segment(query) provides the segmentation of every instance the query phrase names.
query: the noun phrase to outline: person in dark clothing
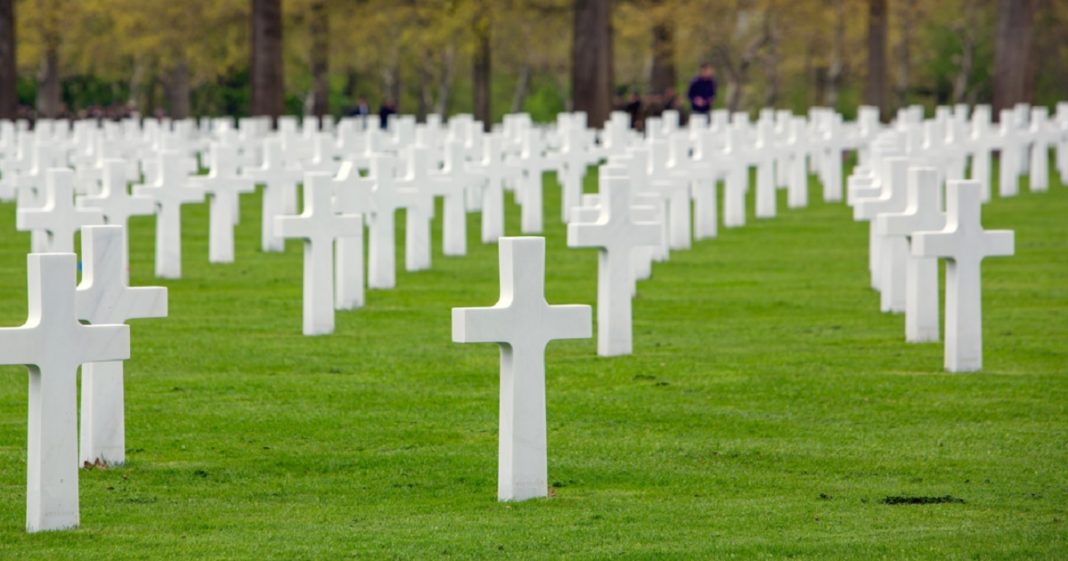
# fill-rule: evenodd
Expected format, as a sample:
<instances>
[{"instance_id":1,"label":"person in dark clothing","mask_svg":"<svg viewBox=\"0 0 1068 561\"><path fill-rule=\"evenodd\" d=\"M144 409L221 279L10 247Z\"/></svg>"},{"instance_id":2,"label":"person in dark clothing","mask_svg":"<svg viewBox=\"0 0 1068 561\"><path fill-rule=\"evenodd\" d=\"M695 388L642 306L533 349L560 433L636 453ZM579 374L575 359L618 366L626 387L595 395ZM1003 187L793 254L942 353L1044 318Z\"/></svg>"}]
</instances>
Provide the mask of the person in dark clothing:
<instances>
[{"instance_id":1,"label":"person in dark clothing","mask_svg":"<svg viewBox=\"0 0 1068 561\"><path fill-rule=\"evenodd\" d=\"M631 126L637 130L639 127L639 122L641 118L642 106L642 100L638 93L632 90L629 93L621 109L630 116Z\"/></svg>"},{"instance_id":2,"label":"person in dark clothing","mask_svg":"<svg viewBox=\"0 0 1068 561\"><path fill-rule=\"evenodd\" d=\"M387 99L382 105L379 110L380 128L385 130L388 126L389 117L396 114L396 104L391 100Z\"/></svg>"},{"instance_id":3,"label":"person in dark clothing","mask_svg":"<svg viewBox=\"0 0 1068 561\"><path fill-rule=\"evenodd\" d=\"M700 73L692 80L687 94L691 104L693 114L708 114L711 110L714 104L716 92L716 83L712 66L708 63L703 63L700 68Z\"/></svg>"}]
</instances>

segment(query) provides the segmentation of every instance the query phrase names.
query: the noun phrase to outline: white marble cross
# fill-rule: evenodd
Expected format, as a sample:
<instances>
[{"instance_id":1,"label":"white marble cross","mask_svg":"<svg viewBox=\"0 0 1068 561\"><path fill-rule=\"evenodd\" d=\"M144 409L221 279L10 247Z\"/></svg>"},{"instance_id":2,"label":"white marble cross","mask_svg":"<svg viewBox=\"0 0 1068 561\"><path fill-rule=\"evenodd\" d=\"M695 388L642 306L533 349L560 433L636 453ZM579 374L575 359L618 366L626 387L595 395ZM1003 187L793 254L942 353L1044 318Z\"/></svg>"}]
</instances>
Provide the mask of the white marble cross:
<instances>
[{"instance_id":1,"label":"white marble cross","mask_svg":"<svg viewBox=\"0 0 1068 561\"><path fill-rule=\"evenodd\" d=\"M723 225L728 228L745 226L746 221L746 192L748 188L749 178L748 165L749 151L745 145L744 131L739 125L733 124L723 131L728 141L726 155L729 163L725 173L723 196Z\"/></svg>"},{"instance_id":2,"label":"white marble cross","mask_svg":"<svg viewBox=\"0 0 1068 561\"><path fill-rule=\"evenodd\" d=\"M37 208L21 208L16 211L16 229L20 231L30 231L39 233L32 240L32 251L39 253L74 253L74 236L82 226L104 223L104 217L99 209L83 209L75 207L73 182L74 172L68 169L54 168L47 171L45 190L44 205Z\"/></svg>"},{"instance_id":3,"label":"white marble cross","mask_svg":"<svg viewBox=\"0 0 1068 561\"><path fill-rule=\"evenodd\" d=\"M523 233L541 233L543 229L543 173L555 169L555 161L546 155L544 140L539 132L534 129L529 129L523 132L519 163L522 173L522 177L517 186L517 196L521 201L521 221L520 228Z\"/></svg>"},{"instance_id":4,"label":"white marble cross","mask_svg":"<svg viewBox=\"0 0 1068 561\"><path fill-rule=\"evenodd\" d=\"M464 148L461 142L454 140L446 141L444 166L431 185L434 194L443 197L443 254L447 256L461 256L466 255L467 220L464 196L467 191L481 180L469 172L466 164Z\"/></svg>"},{"instance_id":5,"label":"white marble cross","mask_svg":"<svg viewBox=\"0 0 1068 561\"><path fill-rule=\"evenodd\" d=\"M692 174L693 188L694 239L715 238L718 234L719 218L717 184L724 174L729 165L729 156L724 150L724 144L721 132L705 129L697 132L697 152L690 168Z\"/></svg>"},{"instance_id":6,"label":"white marble cross","mask_svg":"<svg viewBox=\"0 0 1068 561\"><path fill-rule=\"evenodd\" d=\"M176 151L165 151L159 153L157 160L159 171L156 181L150 184L135 186L134 195L152 198L156 205L156 240L155 273L158 277L176 279L181 278L181 206L185 204L203 202L205 192L190 185L189 177L186 172L183 153Z\"/></svg>"},{"instance_id":7,"label":"white marble cross","mask_svg":"<svg viewBox=\"0 0 1068 561\"><path fill-rule=\"evenodd\" d=\"M632 197L632 215L635 221L659 224L664 224L664 209L659 197L653 194L637 194ZM650 278L652 273L653 252L646 246L635 248L632 254L632 261L633 282L631 286L631 296L637 295L637 281ZM581 223L596 222L600 213L600 194L582 194L582 206L572 210L572 220ZM624 168L618 168L608 165L601 167L601 173L607 176L613 174L625 177L627 172Z\"/></svg>"},{"instance_id":8,"label":"white marble cross","mask_svg":"<svg viewBox=\"0 0 1068 561\"><path fill-rule=\"evenodd\" d=\"M73 253L28 255L28 322L19 328L0 328L0 364L25 364L29 370L27 513L27 531L34 532L77 527L79 520L76 384L78 367L84 363L127 359L129 355L129 328L124 325L83 325L77 319L75 298L77 257Z\"/></svg>"},{"instance_id":9,"label":"white marble cross","mask_svg":"<svg viewBox=\"0 0 1068 561\"><path fill-rule=\"evenodd\" d=\"M967 138L968 142L971 146L972 158L969 178L980 182L984 202L989 201L992 195L991 178L991 169L992 151L1000 144L1000 136L993 128L991 122L991 107L987 105L978 105L972 115L971 130Z\"/></svg>"},{"instance_id":10,"label":"white marble cross","mask_svg":"<svg viewBox=\"0 0 1068 561\"><path fill-rule=\"evenodd\" d=\"M233 232L240 202L238 197L242 193L251 193L256 189L252 179L238 175L237 155L234 148L215 143L211 148L208 175L190 178L190 184L207 194L210 200L209 221L209 263L230 263L234 261L234 236Z\"/></svg>"},{"instance_id":11,"label":"white marble cross","mask_svg":"<svg viewBox=\"0 0 1068 561\"><path fill-rule=\"evenodd\" d=\"M108 159L103 162L101 189L97 194L78 197L76 203L79 208L88 209L99 209L103 214L104 223L126 227L130 216L148 215L153 214L156 206L151 198L140 196L132 196L129 191L129 185L127 173L127 162L120 159Z\"/></svg>"},{"instance_id":12,"label":"white marble cross","mask_svg":"<svg viewBox=\"0 0 1068 561\"><path fill-rule=\"evenodd\" d=\"M516 501L548 496L545 381L545 348L551 340L590 338L592 329L590 307L583 305L548 305L544 295L545 259L544 237L506 237L499 240L500 266L500 298L495 306L487 308L454 308L452 312L452 336L455 343L498 343L500 347L500 382L498 496L500 501Z\"/></svg>"},{"instance_id":13,"label":"white marble cross","mask_svg":"<svg viewBox=\"0 0 1068 561\"><path fill-rule=\"evenodd\" d=\"M59 150L49 144L43 143L32 144L32 165L15 178L16 198L18 208L34 208L45 204L45 187L48 170L55 168L65 168L66 164Z\"/></svg>"},{"instance_id":14,"label":"white marble cross","mask_svg":"<svg viewBox=\"0 0 1068 561\"><path fill-rule=\"evenodd\" d=\"M783 161L790 167L787 172L788 194L788 207L793 208L802 208L808 206L808 164L809 142L805 120L798 117L790 117L787 122L788 134L787 142L789 158Z\"/></svg>"},{"instance_id":15,"label":"white marble cross","mask_svg":"<svg viewBox=\"0 0 1068 561\"><path fill-rule=\"evenodd\" d=\"M842 121L842 116L833 111L828 117L826 130L822 140L824 180L823 190L824 200L828 202L834 202L842 200L842 158L846 143L844 136Z\"/></svg>"},{"instance_id":16,"label":"white marble cross","mask_svg":"<svg viewBox=\"0 0 1068 561\"><path fill-rule=\"evenodd\" d=\"M406 208L405 219L405 269L410 272L425 270L431 268L431 219L433 215L434 180L430 176L431 165L429 148L412 144L402 151L406 166L406 170L403 176L393 178L396 188L407 193L412 203Z\"/></svg>"},{"instance_id":17,"label":"white marble cross","mask_svg":"<svg viewBox=\"0 0 1068 561\"><path fill-rule=\"evenodd\" d=\"M480 208L482 213L481 236L483 243L496 243L497 239L503 236L505 231L504 218L504 187L506 182L512 182L518 179L520 170L505 162L505 152L503 148L503 139L494 133L484 138L484 158L472 166L471 171L482 178L481 191L482 195Z\"/></svg>"},{"instance_id":18,"label":"white marble cross","mask_svg":"<svg viewBox=\"0 0 1068 561\"><path fill-rule=\"evenodd\" d=\"M394 288L396 281L395 215L397 210L402 208L410 212L418 206L427 204L429 199L410 189L402 188L397 181L396 174L398 163L395 157L386 155L377 155L370 160L370 175L375 181L372 197L373 212L369 226L368 284L369 288L384 289ZM415 209L422 216L429 216L431 208Z\"/></svg>"},{"instance_id":19,"label":"white marble cross","mask_svg":"<svg viewBox=\"0 0 1068 561\"><path fill-rule=\"evenodd\" d=\"M1049 187L1049 152L1051 143L1056 137L1049 121L1048 107L1032 107L1031 114L1030 134L1033 138L1030 154L1030 164L1029 189L1033 192L1046 192Z\"/></svg>"},{"instance_id":20,"label":"white marble cross","mask_svg":"<svg viewBox=\"0 0 1068 561\"><path fill-rule=\"evenodd\" d=\"M1012 109L1003 109L1000 113L999 144L999 179L998 190L999 196L1007 198L1017 195L1019 190L1018 182L1022 160L1022 145L1020 133L1015 126Z\"/></svg>"},{"instance_id":21,"label":"white marble cross","mask_svg":"<svg viewBox=\"0 0 1068 561\"><path fill-rule=\"evenodd\" d=\"M954 181L947 184L947 223L943 230L936 232L915 232L912 237L912 255L947 259L946 269L945 342L945 368L951 372L979 371L982 367L981 262L985 257L1013 255L1014 251L1014 233L1010 231L984 231L980 223L981 205L981 189L978 183L971 181Z\"/></svg>"},{"instance_id":22,"label":"white marble cross","mask_svg":"<svg viewBox=\"0 0 1068 561\"><path fill-rule=\"evenodd\" d=\"M356 216L335 213L333 202L334 184L330 173L314 172L304 175L304 209L300 216L276 216L276 232L280 237L302 239L304 244L303 305L303 335L331 334L334 330L334 242L339 239L356 237L362 226L362 221Z\"/></svg>"},{"instance_id":23,"label":"white marble cross","mask_svg":"<svg viewBox=\"0 0 1068 561\"><path fill-rule=\"evenodd\" d=\"M633 217L630 184L626 178L614 177L600 177L600 215L595 223L569 223L567 241L569 247L594 247L599 249L597 321L598 331L598 355L609 356L630 354L632 349L632 325L631 302L634 271L632 261L635 248L658 245L662 239L661 225L636 222Z\"/></svg>"},{"instance_id":24,"label":"white marble cross","mask_svg":"<svg viewBox=\"0 0 1068 561\"><path fill-rule=\"evenodd\" d=\"M888 239L897 238L910 239L915 232L926 231L941 231L945 226L945 215L942 209L941 185L938 171L933 168L914 168L909 169L908 190L908 205L903 212L880 214L876 219L876 227L880 235ZM906 301L905 308L906 342L938 341L939 337L939 297L938 264L936 259L909 254L906 263Z\"/></svg>"},{"instance_id":25,"label":"white marble cross","mask_svg":"<svg viewBox=\"0 0 1068 561\"><path fill-rule=\"evenodd\" d=\"M583 189L583 180L587 171L587 167L593 159L586 147L586 131L576 123L572 123L563 133L564 144L558 156L559 166L557 176L562 188L561 202L562 208L562 220L567 224L570 219L570 209L580 205L580 200Z\"/></svg>"},{"instance_id":26,"label":"white marble cross","mask_svg":"<svg viewBox=\"0 0 1068 561\"><path fill-rule=\"evenodd\" d=\"M263 140L263 161L262 166L242 169L242 174L263 185L262 205L261 246L264 252L276 252L284 250L284 240L274 232L275 216L297 213L297 186L302 179L302 173L299 168L287 166L282 150L281 140L277 138Z\"/></svg>"},{"instance_id":27,"label":"white marble cross","mask_svg":"<svg viewBox=\"0 0 1068 561\"><path fill-rule=\"evenodd\" d=\"M880 310L884 312L904 312L906 300L906 260L909 249L908 242L902 237L885 238L873 225L869 233L877 238L872 246L878 250L878 258L875 273L878 277L878 288L880 292ZM879 214L904 212L908 203L907 176L909 162L908 158L887 158L884 163L886 171L882 183L882 193L878 198L857 200L854 206L854 218L859 221L863 220L874 221Z\"/></svg>"},{"instance_id":28,"label":"white marble cross","mask_svg":"<svg viewBox=\"0 0 1068 561\"><path fill-rule=\"evenodd\" d=\"M77 317L94 325L120 325L130 319L166 317L168 310L167 289L163 287L129 287L129 280L126 233L123 225L88 226L83 230L82 243L83 269L81 282L78 286L76 300ZM82 367L80 463L117 465L125 463L123 361L86 362Z\"/></svg>"},{"instance_id":29,"label":"white marble cross","mask_svg":"<svg viewBox=\"0 0 1068 561\"><path fill-rule=\"evenodd\" d=\"M336 254L335 308L339 310L347 310L359 308L364 305L364 249L363 230L364 216L373 212L372 193L375 183L373 177L361 177L355 164L350 161L343 161L334 180L334 205L337 213L353 216L359 225L354 236L337 239Z\"/></svg>"},{"instance_id":30,"label":"white marble cross","mask_svg":"<svg viewBox=\"0 0 1068 561\"><path fill-rule=\"evenodd\" d=\"M757 167L755 197L755 217L760 218L771 218L777 215L777 192L774 174L774 165L778 155L778 148L775 144L773 133L773 122L768 119L764 118L757 121L756 134L756 143L752 152Z\"/></svg>"}]
</instances>

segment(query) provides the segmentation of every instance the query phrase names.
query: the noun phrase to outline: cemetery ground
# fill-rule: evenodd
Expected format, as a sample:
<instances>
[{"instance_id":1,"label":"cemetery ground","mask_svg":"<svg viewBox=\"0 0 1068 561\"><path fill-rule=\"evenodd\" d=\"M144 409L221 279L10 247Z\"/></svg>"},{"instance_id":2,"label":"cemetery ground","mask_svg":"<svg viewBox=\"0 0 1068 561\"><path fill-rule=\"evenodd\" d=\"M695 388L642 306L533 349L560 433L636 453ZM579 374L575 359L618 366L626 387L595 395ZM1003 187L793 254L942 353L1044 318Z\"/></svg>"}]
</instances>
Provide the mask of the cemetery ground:
<instances>
[{"instance_id":1,"label":"cemetery ground","mask_svg":"<svg viewBox=\"0 0 1068 561\"><path fill-rule=\"evenodd\" d=\"M131 284L170 286L170 317L132 322L133 355L127 363L127 466L81 471L81 529L65 532L25 534L26 374L24 367L0 368L0 559L307 559L507 558L646 559L1051 559L1068 557L1068 189L1053 180L1050 193L1028 193L1025 180L1019 197L995 200L982 209L985 228L1016 230L1017 255L984 262L984 372L964 375L943 372L942 344L905 344L902 316L881 314L867 273L867 223L855 223L847 206L823 203L813 182L809 209L787 210L781 191L777 219L754 220L750 187L750 222L659 263L634 300L634 355L608 359L595 356L595 339L553 342L546 357L551 499L512 504L496 501L498 354L496 345L461 345L450 342L451 307L492 305L498 297L497 247L478 243L478 214L469 214L469 256L441 257L439 207L432 271L399 274L396 290L369 292L365 309L338 313L336 335L301 336L302 251L293 240L282 255L259 251L259 195L243 197L234 265L207 264L207 204L184 208L184 280L162 282L152 277L153 219L134 218L131 233ZM551 304L595 303L596 252L566 249L555 182L546 187L547 297ZM0 322L17 326L26 319L26 234L14 232L14 206L3 204L0 215ZM518 209L508 204L508 234L518 235Z\"/></svg>"}]
</instances>

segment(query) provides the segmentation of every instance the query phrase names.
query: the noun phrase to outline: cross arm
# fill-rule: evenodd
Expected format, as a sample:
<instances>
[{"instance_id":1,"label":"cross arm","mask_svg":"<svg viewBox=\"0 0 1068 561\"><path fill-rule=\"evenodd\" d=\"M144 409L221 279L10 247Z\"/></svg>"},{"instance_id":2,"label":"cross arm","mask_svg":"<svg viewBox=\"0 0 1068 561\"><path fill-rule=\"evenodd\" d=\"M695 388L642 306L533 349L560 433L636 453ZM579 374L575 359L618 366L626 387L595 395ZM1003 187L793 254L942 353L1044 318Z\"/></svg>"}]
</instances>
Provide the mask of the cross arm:
<instances>
[{"instance_id":1,"label":"cross arm","mask_svg":"<svg viewBox=\"0 0 1068 561\"><path fill-rule=\"evenodd\" d=\"M991 230L984 233L985 251L985 255L990 256L1010 256L1014 254L1015 245L1014 231L1008 230Z\"/></svg>"},{"instance_id":2,"label":"cross arm","mask_svg":"<svg viewBox=\"0 0 1068 561\"><path fill-rule=\"evenodd\" d=\"M556 305L550 307L545 319L549 333L552 333L552 339L584 339L592 337L592 311L590 305Z\"/></svg>"},{"instance_id":3,"label":"cross arm","mask_svg":"<svg viewBox=\"0 0 1068 561\"><path fill-rule=\"evenodd\" d=\"M913 256L920 257L930 257L953 258L958 254L957 249L960 243L956 231L942 231L940 232L916 232L912 235L911 248Z\"/></svg>"},{"instance_id":4,"label":"cross arm","mask_svg":"<svg viewBox=\"0 0 1068 561\"><path fill-rule=\"evenodd\" d=\"M567 224L567 245L574 248L591 247L602 248L606 246L605 226L597 222L587 222L583 223L575 222ZM599 217L603 211L599 211L597 221Z\"/></svg>"},{"instance_id":5,"label":"cross arm","mask_svg":"<svg viewBox=\"0 0 1068 561\"><path fill-rule=\"evenodd\" d=\"M452 308L452 341L459 343L493 343L512 344L513 316L507 308L495 306L478 308Z\"/></svg>"},{"instance_id":6,"label":"cross arm","mask_svg":"<svg viewBox=\"0 0 1068 561\"><path fill-rule=\"evenodd\" d=\"M898 213L888 213L879 215L875 218L876 222L876 232L884 236L908 236L913 234L916 229L917 224L916 215L912 214Z\"/></svg>"},{"instance_id":7,"label":"cross arm","mask_svg":"<svg viewBox=\"0 0 1068 561\"><path fill-rule=\"evenodd\" d=\"M41 350L42 342L35 326L26 325L19 327L0 328L0 364L11 365L36 365L43 356Z\"/></svg>"}]
</instances>

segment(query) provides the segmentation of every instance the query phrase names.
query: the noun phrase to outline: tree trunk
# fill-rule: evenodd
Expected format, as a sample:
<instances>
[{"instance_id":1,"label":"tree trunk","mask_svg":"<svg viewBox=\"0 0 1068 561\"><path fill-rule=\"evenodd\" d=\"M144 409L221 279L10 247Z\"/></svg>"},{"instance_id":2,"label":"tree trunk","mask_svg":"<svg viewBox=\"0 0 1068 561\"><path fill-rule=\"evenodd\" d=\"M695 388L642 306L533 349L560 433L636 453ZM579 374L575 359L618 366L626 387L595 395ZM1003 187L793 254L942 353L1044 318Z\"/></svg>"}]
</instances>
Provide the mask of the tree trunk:
<instances>
[{"instance_id":1,"label":"tree trunk","mask_svg":"<svg viewBox=\"0 0 1068 561\"><path fill-rule=\"evenodd\" d=\"M612 12L612 0L575 0L572 54L572 94L574 110L586 112L588 125L592 127L601 127L610 115L612 103L613 75Z\"/></svg>"},{"instance_id":2,"label":"tree trunk","mask_svg":"<svg viewBox=\"0 0 1068 561\"><path fill-rule=\"evenodd\" d=\"M523 63L520 68L515 90L513 97L511 108L511 113L517 113L522 111L528 94L531 75L531 69L529 63Z\"/></svg>"},{"instance_id":3,"label":"tree trunk","mask_svg":"<svg viewBox=\"0 0 1068 561\"><path fill-rule=\"evenodd\" d=\"M130 75L128 83L128 94L127 105L140 113L142 106L139 96L142 92L142 87L146 71L146 66L143 55L139 54L133 58L133 69Z\"/></svg>"},{"instance_id":4,"label":"tree trunk","mask_svg":"<svg viewBox=\"0 0 1068 561\"><path fill-rule=\"evenodd\" d=\"M416 115L417 122L425 122L426 116L430 108L433 103L431 63L429 61L433 59L427 54L421 58L425 61L417 67L418 85Z\"/></svg>"},{"instance_id":5,"label":"tree trunk","mask_svg":"<svg viewBox=\"0 0 1068 561\"><path fill-rule=\"evenodd\" d=\"M358 87L358 74L355 68L349 68L346 72L345 78L344 91L346 97L352 102L356 96Z\"/></svg>"},{"instance_id":6,"label":"tree trunk","mask_svg":"<svg viewBox=\"0 0 1068 561\"><path fill-rule=\"evenodd\" d=\"M15 0L0 0L0 119L14 119L17 115L18 104L16 84L17 78L16 61L15 22Z\"/></svg>"},{"instance_id":7,"label":"tree trunk","mask_svg":"<svg viewBox=\"0 0 1068 561\"><path fill-rule=\"evenodd\" d=\"M312 113L322 124L322 118L329 114L329 43L330 33L328 16L324 0L315 0L311 5L311 10L309 29L311 36L311 50L310 57L311 67L314 83L314 90L312 104Z\"/></svg>"},{"instance_id":8,"label":"tree trunk","mask_svg":"<svg viewBox=\"0 0 1068 561\"><path fill-rule=\"evenodd\" d=\"M491 15L487 4L482 4L480 11L474 22L475 46L475 51L473 59L473 99L475 119L482 122L486 131L490 130L492 120L491 105Z\"/></svg>"},{"instance_id":9,"label":"tree trunk","mask_svg":"<svg viewBox=\"0 0 1068 561\"><path fill-rule=\"evenodd\" d=\"M826 94L824 98L824 105L833 108L837 108L840 88L845 72L845 30L846 12L843 0L835 0L835 22L834 39L832 51L832 60L825 76Z\"/></svg>"},{"instance_id":10,"label":"tree trunk","mask_svg":"<svg viewBox=\"0 0 1068 561\"><path fill-rule=\"evenodd\" d=\"M898 67L896 87L896 102L898 107L906 107L908 103L908 94L910 78L910 45L913 39L912 32L916 7L916 0L906 0L901 7L901 36L898 48Z\"/></svg>"},{"instance_id":11,"label":"tree trunk","mask_svg":"<svg viewBox=\"0 0 1068 561\"><path fill-rule=\"evenodd\" d=\"M168 77L165 82L167 102L170 116L174 119L184 119L190 117L190 82L188 65L183 55L178 55Z\"/></svg>"},{"instance_id":12,"label":"tree trunk","mask_svg":"<svg viewBox=\"0 0 1068 561\"><path fill-rule=\"evenodd\" d=\"M677 72L675 62L675 48L673 22L669 18L663 17L662 9L652 30L652 54L651 87L654 94L662 94L669 88L675 88L677 84ZM657 4L663 4L662 0L657 0Z\"/></svg>"},{"instance_id":13,"label":"tree trunk","mask_svg":"<svg viewBox=\"0 0 1068 561\"><path fill-rule=\"evenodd\" d=\"M964 15L963 23L956 30L961 37L962 45L962 51L957 75L954 80L953 89L953 103L969 102L968 95L970 84L970 77L974 64L975 53L978 41L976 35L979 23L977 0L967 0L963 5Z\"/></svg>"},{"instance_id":14,"label":"tree trunk","mask_svg":"<svg viewBox=\"0 0 1068 561\"><path fill-rule=\"evenodd\" d=\"M45 0L41 0L38 7L41 11L41 25L40 29L44 52L38 77L38 85L36 105L39 118L58 118L61 110L61 87L59 75L59 67L58 52L60 40L58 13L58 7Z\"/></svg>"},{"instance_id":15,"label":"tree trunk","mask_svg":"<svg viewBox=\"0 0 1068 561\"><path fill-rule=\"evenodd\" d=\"M886 113L887 67L886 45L887 41L887 0L869 0L868 29L867 41L868 45L868 54L867 77L864 94L865 103L879 108L882 114Z\"/></svg>"},{"instance_id":16,"label":"tree trunk","mask_svg":"<svg viewBox=\"0 0 1068 561\"><path fill-rule=\"evenodd\" d=\"M1035 0L1000 0L998 6L994 69L994 116L998 115L1000 109L1009 108L1020 102L1030 102L1033 96L1034 78L1033 60L1031 55L1035 8Z\"/></svg>"},{"instance_id":17,"label":"tree trunk","mask_svg":"<svg viewBox=\"0 0 1068 561\"><path fill-rule=\"evenodd\" d=\"M765 107L774 107L778 101L780 83L778 70L780 61L779 50L779 35L774 18L774 5L764 12L764 31L767 43L767 52L764 58L765 65L766 87L764 103Z\"/></svg>"},{"instance_id":18,"label":"tree trunk","mask_svg":"<svg viewBox=\"0 0 1068 561\"><path fill-rule=\"evenodd\" d=\"M439 79L437 96L434 108L435 113L442 116L443 118L447 116L450 98L451 88L455 65L455 50L451 45L444 50L442 57L442 72Z\"/></svg>"},{"instance_id":19,"label":"tree trunk","mask_svg":"<svg viewBox=\"0 0 1068 561\"><path fill-rule=\"evenodd\" d=\"M283 111L283 90L284 86L282 52L282 21L281 0L252 0L251 33L251 114L258 116L269 116L276 119Z\"/></svg>"}]
</instances>

